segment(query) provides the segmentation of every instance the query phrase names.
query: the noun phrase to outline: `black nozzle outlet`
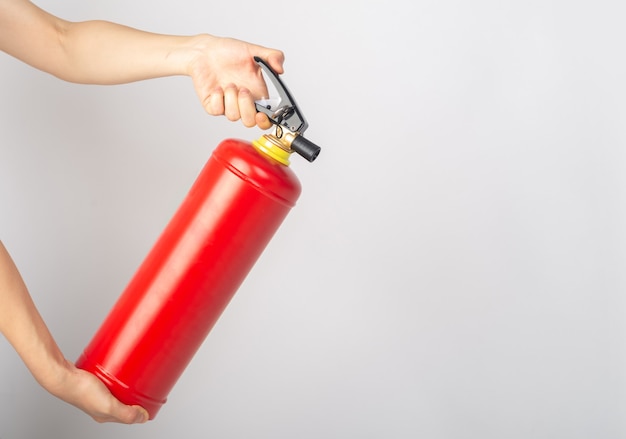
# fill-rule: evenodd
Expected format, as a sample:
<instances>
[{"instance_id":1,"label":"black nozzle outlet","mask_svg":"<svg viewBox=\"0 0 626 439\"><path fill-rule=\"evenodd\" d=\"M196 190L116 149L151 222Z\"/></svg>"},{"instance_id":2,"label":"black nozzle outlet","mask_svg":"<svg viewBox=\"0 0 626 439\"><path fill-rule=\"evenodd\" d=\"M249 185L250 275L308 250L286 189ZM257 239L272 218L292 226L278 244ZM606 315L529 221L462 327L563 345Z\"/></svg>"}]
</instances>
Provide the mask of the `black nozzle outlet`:
<instances>
[{"instance_id":1,"label":"black nozzle outlet","mask_svg":"<svg viewBox=\"0 0 626 439\"><path fill-rule=\"evenodd\" d=\"M308 140L303 137L298 135L293 140L291 144L291 149L307 160L307 161L312 162L316 159L320 152L321 148L312 142Z\"/></svg>"}]
</instances>

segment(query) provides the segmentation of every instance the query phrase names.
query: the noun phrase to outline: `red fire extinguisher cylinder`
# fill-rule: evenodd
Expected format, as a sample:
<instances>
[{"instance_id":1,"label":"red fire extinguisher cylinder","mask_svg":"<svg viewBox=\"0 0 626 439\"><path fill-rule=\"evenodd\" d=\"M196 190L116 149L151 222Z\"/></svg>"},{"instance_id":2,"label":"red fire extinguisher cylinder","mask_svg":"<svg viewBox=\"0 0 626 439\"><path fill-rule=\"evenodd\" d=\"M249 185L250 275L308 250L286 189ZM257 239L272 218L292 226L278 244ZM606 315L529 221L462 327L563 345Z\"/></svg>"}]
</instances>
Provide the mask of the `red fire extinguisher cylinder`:
<instances>
[{"instance_id":1,"label":"red fire extinguisher cylinder","mask_svg":"<svg viewBox=\"0 0 626 439\"><path fill-rule=\"evenodd\" d=\"M152 420L167 399L169 393L282 222L300 195L301 187L297 177L287 165L289 153L279 148L272 136L264 136L253 144L237 140L226 140L216 148L187 195L77 362L77 366L98 376L121 402L143 406Z\"/></svg>"}]
</instances>

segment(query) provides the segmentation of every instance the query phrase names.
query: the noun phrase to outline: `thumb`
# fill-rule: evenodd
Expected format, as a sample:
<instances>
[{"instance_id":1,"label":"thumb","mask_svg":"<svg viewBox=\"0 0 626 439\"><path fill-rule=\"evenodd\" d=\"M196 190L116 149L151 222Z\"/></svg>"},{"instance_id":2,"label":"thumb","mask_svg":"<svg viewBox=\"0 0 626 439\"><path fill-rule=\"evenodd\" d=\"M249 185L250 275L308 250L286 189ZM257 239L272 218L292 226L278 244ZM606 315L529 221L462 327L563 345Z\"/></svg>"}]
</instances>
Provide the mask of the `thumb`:
<instances>
[{"instance_id":1,"label":"thumb","mask_svg":"<svg viewBox=\"0 0 626 439\"><path fill-rule=\"evenodd\" d=\"M278 50L265 48L261 48L261 53L257 56L260 56L272 69L272 70L278 74L284 73L284 67L283 69L284 60L284 56L283 52Z\"/></svg>"},{"instance_id":2,"label":"thumb","mask_svg":"<svg viewBox=\"0 0 626 439\"><path fill-rule=\"evenodd\" d=\"M140 423L146 423L149 419L149 413L142 407L136 405L134 406L125 406L128 414L126 416L129 424Z\"/></svg>"},{"instance_id":3,"label":"thumb","mask_svg":"<svg viewBox=\"0 0 626 439\"><path fill-rule=\"evenodd\" d=\"M149 413L143 408L139 406L135 405L131 406L125 405L118 401L117 400L110 412L110 417L116 419L116 422L120 422L125 424L146 423L149 419Z\"/></svg>"}]
</instances>

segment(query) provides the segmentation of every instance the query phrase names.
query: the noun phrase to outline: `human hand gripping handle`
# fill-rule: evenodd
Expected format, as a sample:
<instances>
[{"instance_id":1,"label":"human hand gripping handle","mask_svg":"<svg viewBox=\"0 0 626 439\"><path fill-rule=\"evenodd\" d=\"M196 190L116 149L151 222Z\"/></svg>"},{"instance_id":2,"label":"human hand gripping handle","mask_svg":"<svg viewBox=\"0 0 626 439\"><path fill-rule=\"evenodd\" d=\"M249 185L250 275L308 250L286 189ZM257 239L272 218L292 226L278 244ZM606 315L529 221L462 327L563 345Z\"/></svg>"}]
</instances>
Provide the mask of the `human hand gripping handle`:
<instances>
[{"instance_id":1,"label":"human hand gripping handle","mask_svg":"<svg viewBox=\"0 0 626 439\"><path fill-rule=\"evenodd\" d=\"M208 113L215 116L224 115L231 121L241 120L246 127L251 127L257 125L262 129L269 129L272 125L266 114L256 112L255 100L268 97L268 90L263 77L261 69L254 59L256 56L266 61L276 73L283 73L284 56L281 51L260 46L229 38L224 38L207 35L200 35L194 38L194 54L189 65L189 75L192 79L197 94L203 106Z\"/></svg>"}]
</instances>

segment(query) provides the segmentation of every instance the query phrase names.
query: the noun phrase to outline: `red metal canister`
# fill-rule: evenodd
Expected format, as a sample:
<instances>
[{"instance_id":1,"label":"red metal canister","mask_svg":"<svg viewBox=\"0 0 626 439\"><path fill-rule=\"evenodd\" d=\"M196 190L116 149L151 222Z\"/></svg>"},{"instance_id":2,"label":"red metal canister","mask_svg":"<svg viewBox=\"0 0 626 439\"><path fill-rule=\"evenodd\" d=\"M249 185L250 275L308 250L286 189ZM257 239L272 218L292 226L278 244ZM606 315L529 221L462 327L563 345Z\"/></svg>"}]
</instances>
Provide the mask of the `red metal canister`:
<instances>
[{"instance_id":1,"label":"red metal canister","mask_svg":"<svg viewBox=\"0 0 626 439\"><path fill-rule=\"evenodd\" d=\"M169 393L229 302L300 195L301 187L298 179L289 167L288 154L274 146L267 135L252 144L232 139L223 141L215 150L180 206L77 362L77 366L98 376L118 399L127 404L136 404L146 408L152 420L166 400Z\"/></svg>"}]
</instances>

